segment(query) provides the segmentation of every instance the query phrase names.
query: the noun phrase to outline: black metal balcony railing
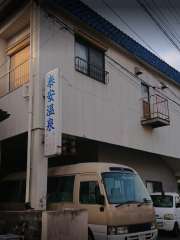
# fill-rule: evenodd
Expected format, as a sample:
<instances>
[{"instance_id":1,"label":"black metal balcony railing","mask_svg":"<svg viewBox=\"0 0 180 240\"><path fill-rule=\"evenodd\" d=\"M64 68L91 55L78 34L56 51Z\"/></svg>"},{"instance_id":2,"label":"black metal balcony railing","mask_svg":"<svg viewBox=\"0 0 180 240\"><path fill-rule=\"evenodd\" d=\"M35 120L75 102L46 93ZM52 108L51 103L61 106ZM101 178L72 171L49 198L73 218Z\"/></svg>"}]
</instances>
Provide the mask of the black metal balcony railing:
<instances>
[{"instance_id":1,"label":"black metal balcony railing","mask_svg":"<svg viewBox=\"0 0 180 240\"><path fill-rule=\"evenodd\" d=\"M27 59L17 66L13 68L9 71L4 74L5 75L0 76L0 97L1 97L13 90L17 88L25 83L29 81L30 73L30 59Z\"/></svg>"},{"instance_id":2,"label":"black metal balcony railing","mask_svg":"<svg viewBox=\"0 0 180 240\"><path fill-rule=\"evenodd\" d=\"M75 70L80 72L86 75L103 83L108 84L109 82L109 73L103 69L102 69L91 63L86 61L83 59L79 57L75 57Z\"/></svg>"},{"instance_id":3,"label":"black metal balcony railing","mask_svg":"<svg viewBox=\"0 0 180 240\"><path fill-rule=\"evenodd\" d=\"M170 124L169 109L168 104L168 100L162 97L157 94L153 94L155 95L151 95L148 97L140 99L142 100L142 106L143 114L141 122L141 124L145 124L152 125L153 128L158 127L165 126Z\"/></svg>"}]
</instances>

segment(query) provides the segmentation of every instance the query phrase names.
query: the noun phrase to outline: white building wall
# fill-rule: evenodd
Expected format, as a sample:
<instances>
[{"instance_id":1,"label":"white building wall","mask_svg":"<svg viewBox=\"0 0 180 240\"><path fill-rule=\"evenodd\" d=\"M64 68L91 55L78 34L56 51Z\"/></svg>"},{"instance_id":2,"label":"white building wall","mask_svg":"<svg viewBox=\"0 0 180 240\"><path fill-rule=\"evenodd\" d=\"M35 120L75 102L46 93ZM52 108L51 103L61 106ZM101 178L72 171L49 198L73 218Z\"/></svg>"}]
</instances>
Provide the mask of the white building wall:
<instances>
[{"instance_id":1,"label":"white building wall","mask_svg":"<svg viewBox=\"0 0 180 240\"><path fill-rule=\"evenodd\" d=\"M33 77L35 83L34 92L33 129L39 128L44 129L45 125L44 120L44 99L42 93L45 87L44 82L45 74L53 69L57 68L62 71L63 79L63 96L62 125L63 133L123 146L163 155L179 158L180 154L179 141L180 143L180 128L179 124L180 116L177 105L169 103L171 126L154 129L148 126L143 127L140 122L142 114L141 101L140 102L141 94L140 82L135 79L116 65L121 72L115 69L106 61L106 65L105 69L109 72L109 84L105 85L76 71L74 65L74 36L50 19L42 21L45 14L41 10L41 14L36 23L39 27L35 31L33 55L35 70ZM7 128L8 121L12 121L13 125L17 125L18 116L27 115L27 100L22 98L21 87L0 99L0 106L12 114L11 119L1 124L1 128ZM157 81L147 72L145 68L138 63L130 56L124 53L120 48L115 46L112 42L98 33L96 37L110 45L107 54L133 73L135 65L139 67L145 72L139 77L152 86L157 85ZM71 21L69 16L64 17L59 11L54 9L54 13L65 22L73 29L80 27L94 36L96 36L94 30L78 22ZM27 130L23 127L27 117L18 119L19 128L14 129L13 127L1 134L1 140ZM172 91L180 95L179 86L161 74L156 72L156 76L162 81L168 84ZM10 45L24 35L28 33L30 27L26 27L20 34L9 40L8 45ZM173 96L166 89L161 91L173 100ZM16 112L14 111L18 101L21 101L22 109L18 108ZM4 104L8 99L12 99L11 103ZM153 89L149 90L153 93ZM38 24L41 20L41 24Z\"/></svg>"},{"instance_id":2,"label":"white building wall","mask_svg":"<svg viewBox=\"0 0 180 240\"><path fill-rule=\"evenodd\" d=\"M22 87L19 87L19 88L6 95L0 99L0 109L2 109L10 114L11 114L9 118L4 121L0 123L0 140L1 140L20 134L24 132L27 132L28 122L28 100L24 98L23 97L23 92Z\"/></svg>"},{"instance_id":3,"label":"white building wall","mask_svg":"<svg viewBox=\"0 0 180 240\"><path fill-rule=\"evenodd\" d=\"M180 116L172 107L177 109L177 105L170 103L170 115L171 125L169 126L153 129L149 126L142 127L140 122L142 114L140 81L138 81L124 72L126 76L115 70L106 62L106 70L109 71L109 84L106 85L75 71L74 62L74 37L64 29L60 29L60 25L53 25L52 21L47 19L41 27L40 46L47 42L39 51L39 72L41 81L44 81L45 74L55 68L61 69L63 76L63 108L62 113L63 123L62 125L63 133L114 144L150 152L179 158L180 154L180 150L178 146L180 138L180 128L178 124ZM145 72L139 77L144 81L153 86L158 82L147 72L145 68L138 63L131 57L122 52L119 47L116 48L103 38L102 40L110 45L107 54L125 67L133 73L135 65L139 67ZM179 88L175 83L171 82L161 74L155 72L156 76L162 81L168 84L171 90L179 94ZM71 22L66 19L64 19L61 14L60 18L65 21L68 25L74 29L83 26ZM40 126L44 128L43 111L39 121ZM169 93L167 89L161 91L169 97L173 99L173 95ZM86 27L85 31L91 32L90 28ZM151 93L155 93L153 89L150 89ZM116 66L117 67L122 71L120 67Z\"/></svg>"}]
</instances>

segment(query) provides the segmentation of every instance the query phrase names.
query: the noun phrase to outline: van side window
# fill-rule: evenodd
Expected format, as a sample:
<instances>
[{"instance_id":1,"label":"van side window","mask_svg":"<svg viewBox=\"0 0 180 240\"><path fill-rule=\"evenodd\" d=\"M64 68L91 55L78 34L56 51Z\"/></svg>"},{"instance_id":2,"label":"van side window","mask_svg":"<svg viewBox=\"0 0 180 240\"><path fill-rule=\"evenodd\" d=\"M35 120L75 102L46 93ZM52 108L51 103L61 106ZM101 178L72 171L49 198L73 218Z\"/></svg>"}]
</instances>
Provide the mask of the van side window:
<instances>
[{"instance_id":1,"label":"van side window","mask_svg":"<svg viewBox=\"0 0 180 240\"><path fill-rule=\"evenodd\" d=\"M48 201L52 203L55 202L73 202L73 196L74 182L75 176L63 176L61 177L50 177L48 178L47 189Z\"/></svg>"},{"instance_id":2,"label":"van side window","mask_svg":"<svg viewBox=\"0 0 180 240\"><path fill-rule=\"evenodd\" d=\"M26 181L24 180L14 180L10 181L3 181L2 183L0 197L0 201L3 202L25 202L25 195Z\"/></svg>"},{"instance_id":3,"label":"van side window","mask_svg":"<svg viewBox=\"0 0 180 240\"><path fill-rule=\"evenodd\" d=\"M79 202L82 204L97 204L97 199L100 194L101 194L100 191L99 185L98 181L88 181L86 182L80 182L80 187L79 198Z\"/></svg>"},{"instance_id":4,"label":"van side window","mask_svg":"<svg viewBox=\"0 0 180 240\"><path fill-rule=\"evenodd\" d=\"M62 202L73 202L73 195L74 181L74 177L76 176L65 176L67 177L62 177L60 183L60 196L59 201Z\"/></svg>"}]
</instances>

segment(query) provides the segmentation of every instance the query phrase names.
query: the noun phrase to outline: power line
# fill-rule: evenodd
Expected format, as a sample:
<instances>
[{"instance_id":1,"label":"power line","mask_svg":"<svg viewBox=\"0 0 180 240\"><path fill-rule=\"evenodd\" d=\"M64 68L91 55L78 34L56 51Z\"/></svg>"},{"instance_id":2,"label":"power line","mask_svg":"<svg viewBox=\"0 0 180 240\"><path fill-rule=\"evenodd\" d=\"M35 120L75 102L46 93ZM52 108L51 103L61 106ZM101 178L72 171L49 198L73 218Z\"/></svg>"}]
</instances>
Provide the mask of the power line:
<instances>
[{"instance_id":1,"label":"power line","mask_svg":"<svg viewBox=\"0 0 180 240\"><path fill-rule=\"evenodd\" d=\"M124 24L130 29L131 29L131 31L145 43L149 48L150 49L160 58L162 58L158 55L159 54L154 51L156 50L154 50L149 46L151 45L149 45L144 41L146 40L143 40L130 26L116 13L104 0L100 0L116 15L121 21L123 21Z\"/></svg>"}]
</instances>

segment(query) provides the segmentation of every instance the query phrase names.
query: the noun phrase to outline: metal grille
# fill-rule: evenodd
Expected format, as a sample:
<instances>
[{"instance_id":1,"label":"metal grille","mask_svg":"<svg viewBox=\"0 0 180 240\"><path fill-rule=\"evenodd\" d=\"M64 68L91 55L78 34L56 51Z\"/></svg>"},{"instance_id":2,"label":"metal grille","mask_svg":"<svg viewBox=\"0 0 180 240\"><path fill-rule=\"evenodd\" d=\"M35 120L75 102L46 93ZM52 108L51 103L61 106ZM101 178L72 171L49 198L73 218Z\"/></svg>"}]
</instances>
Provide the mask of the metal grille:
<instances>
[{"instance_id":1,"label":"metal grille","mask_svg":"<svg viewBox=\"0 0 180 240\"><path fill-rule=\"evenodd\" d=\"M129 225L128 228L129 232L128 230L129 233L133 233L147 231L151 230L151 223L142 223L144 224Z\"/></svg>"},{"instance_id":2,"label":"metal grille","mask_svg":"<svg viewBox=\"0 0 180 240\"><path fill-rule=\"evenodd\" d=\"M86 61L83 59L79 57L76 57L75 60L75 70L76 70L97 80L106 84L110 83L109 82L109 73L103 69L100 68L91 63Z\"/></svg>"},{"instance_id":3,"label":"metal grille","mask_svg":"<svg viewBox=\"0 0 180 240\"><path fill-rule=\"evenodd\" d=\"M28 59L26 60L17 66L13 68L9 71L0 77L0 97L4 96L4 95L13 90L17 88L25 83L29 81L30 73L30 60Z\"/></svg>"},{"instance_id":4,"label":"metal grille","mask_svg":"<svg viewBox=\"0 0 180 240\"><path fill-rule=\"evenodd\" d=\"M148 97L144 97L146 98L141 99L142 101L143 117L142 118L143 120L148 119L160 118L167 121L170 121L169 114L168 100L162 97L157 94L153 94L155 95L151 95Z\"/></svg>"}]
</instances>

